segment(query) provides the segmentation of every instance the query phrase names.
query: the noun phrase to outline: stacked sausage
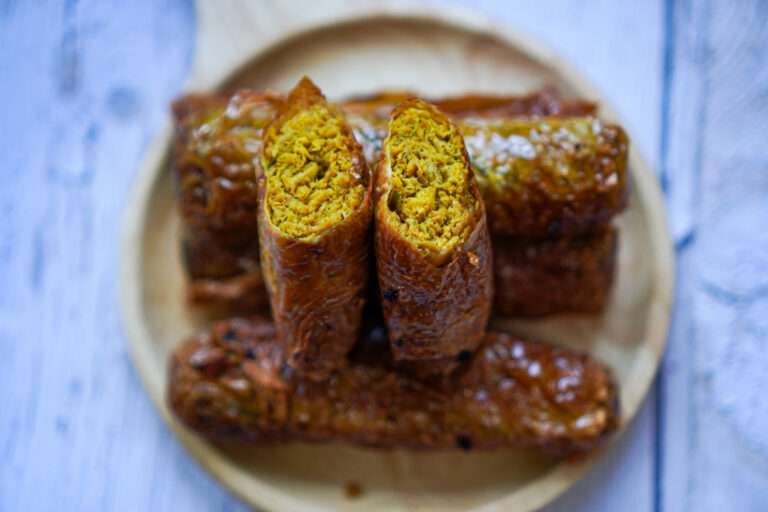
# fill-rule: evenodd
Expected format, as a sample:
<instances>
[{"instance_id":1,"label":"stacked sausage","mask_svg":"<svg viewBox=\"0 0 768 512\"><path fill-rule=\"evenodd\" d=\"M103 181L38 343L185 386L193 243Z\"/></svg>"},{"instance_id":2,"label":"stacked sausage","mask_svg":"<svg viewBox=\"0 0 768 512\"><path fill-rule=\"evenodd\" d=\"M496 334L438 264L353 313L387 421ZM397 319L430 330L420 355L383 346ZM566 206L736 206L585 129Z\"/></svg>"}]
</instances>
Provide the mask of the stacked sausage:
<instances>
[{"instance_id":1,"label":"stacked sausage","mask_svg":"<svg viewBox=\"0 0 768 512\"><path fill-rule=\"evenodd\" d=\"M190 281L187 298L194 303L208 303L251 313L269 302L274 323L259 318L226 320L181 345L172 356L169 395L175 413L205 435L268 442L292 440L343 441L375 446L488 448L525 446L564 456L592 448L618 426L617 392L608 371L586 356L485 329L491 310L516 315L539 315L568 311L600 311L610 286L617 234L606 224L625 204L626 137L621 129L595 120L594 105L583 101L561 102L545 92L521 97L470 97L428 102L404 93L389 93L333 106L306 77L286 96L242 90L230 98L222 95L185 97L174 105L178 126L174 157L174 182L183 222L183 249Z\"/></svg>"},{"instance_id":2,"label":"stacked sausage","mask_svg":"<svg viewBox=\"0 0 768 512\"><path fill-rule=\"evenodd\" d=\"M627 205L628 194L626 169L628 146L627 136L619 126L603 123L595 117L595 104L584 101L560 101L546 91L518 97L487 97L469 96L439 100L434 103L455 121L464 138L473 169L486 203L489 229L493 237L495 293L494 309L497 314L526 317L568 313L598 313L604 308L612 282L618 236L609 221ZM407 93L387 93L376 96L347 101L343 106L371 162L376 162L386 127L386 116L396 103L408 97Z\"/></svg>"},{"instance_id":3,"label":"stacked sausage","mask_svg":"<svg viewBox=\"0 0 768 512\"><path fill-rule=\"evenodd\" d=\"M604 308L612 282L618 236L609 221L626 206L628 193L626 168L628 141L621 127L600 122L594 117L595 105L585 101L560 101L546 91L525 96L499 97L468 96L434 101L435 105L452 118L464 136L472 166L487 206L488 225L494 240L495 313L514 316L540 316L567 312L598 313ZM250 308L267 302L258 261L258 240L252 236L257 222L254 158L261 145L260 129L275 116L281 96L241 90L228 101L226 95L188 96L174 103L177 129L174 175L184 226L184 251L189 277L188 298L194 303ZM387 118L396 104L414 95L406 93L387 93L345 102L341 107L370 167L375 168L386 131Z\"/></svg>"}]
</instances>

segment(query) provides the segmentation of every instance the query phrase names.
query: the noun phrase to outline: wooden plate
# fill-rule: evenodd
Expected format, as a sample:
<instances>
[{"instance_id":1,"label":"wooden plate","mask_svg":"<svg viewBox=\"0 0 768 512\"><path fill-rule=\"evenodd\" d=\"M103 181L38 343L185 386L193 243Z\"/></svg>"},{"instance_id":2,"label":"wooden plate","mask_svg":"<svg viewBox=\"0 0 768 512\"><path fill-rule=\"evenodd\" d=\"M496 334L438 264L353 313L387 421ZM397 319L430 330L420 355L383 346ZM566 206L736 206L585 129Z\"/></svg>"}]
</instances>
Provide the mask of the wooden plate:
<instances>
[{"instance_id":1,"label":"wooden plate","mask_svg":"<svg viewBox=\"0 0 768 512\"><path fill-rule=\"evenodd\" d=\"M179 340L203 326L206 319L185 307L181 300L183 283L177 239L179 221L172 196L168 168L170 122L151 146L126 213L121 266L121 295L125 326L137 369L158 410L191 454L223 484L250 504L269 510L455 510L520 511L538 508L553 499L581 477L599 453L578 464L558 462L545 457L521 453L431 453L385 452L336 446L291 445L267 448L229 448L212 444L190 433L171 417L164 400L167 354ZM199 46L187 90L207 90L224 85L286 90L306 73L332 98L386 88L411 89L431 96L476 91L518 93L553 84L565 95L601 99L573 70L531 40L464 11L444 10L429 12L415 8L375 8L367 3L337 2L334 9L320 12L310 6L298 13L284 7L236 2L199 3ZM619 379L625 424L635 415L658 367L666 339L673 288L673 259L660 190L648 165L633 146L630 159L632 196L630 208L616 220L621 233L617 277L609 307L601 317L569 316L525 323L495 317L493 324L593 353L609 365ZM365 491L355 499L345 496L346 483L357 482ZM617 121L602 100L601 117Z\"/></svg>"}]
</instances>

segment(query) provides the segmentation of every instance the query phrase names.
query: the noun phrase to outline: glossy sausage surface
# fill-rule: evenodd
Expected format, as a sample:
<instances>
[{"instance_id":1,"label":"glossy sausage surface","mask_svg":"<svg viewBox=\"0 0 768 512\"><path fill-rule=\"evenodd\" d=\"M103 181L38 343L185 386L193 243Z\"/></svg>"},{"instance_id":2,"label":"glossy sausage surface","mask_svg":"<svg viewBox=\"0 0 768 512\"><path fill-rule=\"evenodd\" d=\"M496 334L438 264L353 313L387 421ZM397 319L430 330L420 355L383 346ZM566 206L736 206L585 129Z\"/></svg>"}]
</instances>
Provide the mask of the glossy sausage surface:
<instances>
[{"instance_id":1,"label":"glossy sausage surface","mask_svg":"<svg viewBox=\"0 0 768 512\"><path fill-rule=\"evenodd\" d=\"M363 198L354 211L344 219L325 229L312 239L297 238L274 226L268 210L266 166L270 157L270 147L285 122L318 104L326 104L320 90L306 78L296 86L282 106L277 116L265 129L264 149L258 170L258 233L260 244L262 269L278 334L284 348L287 362L299 373L311 378L322 379L346 363L346 357L358 335L370 274L370 259L372 251L372 177L359 146L348 126L344 135L352 153L353 169L363 183Z\"/></svg>"},{"instance_id":2,"label":"glossy sausage surface","mask_svg":"<svg viewBox=\"0 0 768 512\"><path fill-rule=\"evenodd\" d=\"M598 232L578 237L563 237L555 239L530 239L514 237L495 237L493 241L495 290L494 313L508 316L533 317L564 313L584 313L593 314L601 312L607 303L613 280L618 239L616 230L610 227Z\"/></svg>"},{"instance_id":3,"label":"glossy sausage surface","mask_svg":"<svg viewBox=\"0 0 768 512\"><path fill-rule=\"evenodd\" d=\"M260 444L292 441L335 442L384 448L403 447L422 449L531 449L560 457L584 453L602 444L619 425L619 409L615 383L607 369L586 355L502 333L488 332L477 355L464 362L455 378L430 385L397 372L386 362L355 361L323 383L301 378L282 362L282 354L273 325L265 319L236 319L212 324L209 330L182 343L170 357L168 402L181 421L205 436L216 439L231 439Z\"/></svg>"},{"instance_id":4,"label":"glossy sausage surface","mask_svg":"<svg viewBox=\"0 0 768 512\"><path fill-rule=\"evenodd\" d=\"M395 357L400 360L421 361L452 360L462 351L474 352L481 341L490 312L493 291L491 245L486 221L485 206L473 174L469 166L465 147L460 147L464 157L463 178L467 181L472 204L469 214L470 232L466 238L444 262L436 263L424 255L402 231L391 212L392 166L388 149L389 139L385 139L383 151L376 170L375 207L375 244L376 262L384 317ZM436 108L420 100L406 100L396 108L391 117L392 123L401 113L411 109L419 109L439 119L448 120Z\"/></svg>"}]
</instances>

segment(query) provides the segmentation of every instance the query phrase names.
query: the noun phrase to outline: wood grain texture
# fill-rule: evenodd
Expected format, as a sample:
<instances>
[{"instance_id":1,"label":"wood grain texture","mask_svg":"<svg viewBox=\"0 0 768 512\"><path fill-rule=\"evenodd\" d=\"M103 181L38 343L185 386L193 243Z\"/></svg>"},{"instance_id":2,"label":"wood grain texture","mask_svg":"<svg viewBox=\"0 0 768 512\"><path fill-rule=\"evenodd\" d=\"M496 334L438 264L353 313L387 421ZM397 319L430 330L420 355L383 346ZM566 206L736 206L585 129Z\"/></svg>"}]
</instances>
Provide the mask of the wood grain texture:
<instances>
[{"instance_id":1,"label":"wood grain texture","mask_svg":"<svg viewBox=\"0 0 768 512\"><path fill-rule=\"evenodd\" d=\"M143 149L166 115L168 102L183 81L191 58L194 16L191 6L184 2L72 2L0 3L0 59L4 75L0 83L3 118L0 122L0 283L0 389L7 398L0 414L0 510L193 510L200 504L220 510L243 509L190 460L169 435L147 399L130 364L117 307L116 274L122 208Z\"/></svg>"},{"instance_id":2,"label":"wood grain texture","mask_svg":"<svg viewBox=\"0 0 768 512\"><path fill-rule=\"evenodd\" d=\"M194 464L157 418L130 365L118 314L115 277L122 206L145 146L166 118L167 102L181 87L192 58L195 16L189 2L4 1L0 1L0 104L5 115L0 121L0 326L0 389L7 398L0 416L0 510L247 510ZM766 193L765 102L765 2L658 1L629 3L604 1L503 2L454 0L533 35L565 57L603 91L629 125L640 148L666 176L671 223L679 243L677 310L661 387L660 459L656 459L656 404L653 396L618 445L575 487L547 510L766 510L768 506L764 437L768 424L763 401L752 402L765 378L765 317L766 242L764 225Z\"/></svg>"},{"instance_id":3,"label":"wood grain texture","mask_svg":"<svg viewBox=\"0 0 768 512\"><path fill-rule=\"evenodd\" d=\"M768 410L763 392L768 379L768 352L764 349L768 334L768 235L764 225L768 215L768 154L765 149L768 78L764 63L768 57L767 3L743 0L733 3L684 1L669 6L668 83L669 94L666 127L667 137L663 168L668 184L668 202L678 240L679 275L676 317L662 379L660 469L660 503L662 510L768 510Z\"/></svg>"}]
</instances>

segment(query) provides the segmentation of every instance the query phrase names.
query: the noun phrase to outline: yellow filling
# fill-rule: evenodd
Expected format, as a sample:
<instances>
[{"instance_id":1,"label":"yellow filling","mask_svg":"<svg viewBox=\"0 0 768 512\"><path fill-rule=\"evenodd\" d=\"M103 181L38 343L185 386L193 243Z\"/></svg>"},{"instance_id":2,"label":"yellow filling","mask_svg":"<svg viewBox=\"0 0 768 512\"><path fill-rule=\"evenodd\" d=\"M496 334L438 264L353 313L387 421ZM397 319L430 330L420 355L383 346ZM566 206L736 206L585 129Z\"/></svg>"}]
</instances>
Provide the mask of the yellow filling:
<instances>
[{"instance_id":1,"label":"yellow filling","mask_svg":"<svg viewBox=\"0 0 768 512\"><path fill-rule=\"evenodd\" d=\"M468 163L463 150L463 142L460 134L447 118L429 110L413 107L405 110L391 121L386 149L391 167L391 190L387 199L387 205L394 223L411 244L434 262L438 264L454 253L466 240L474 226L473 217L475 202L470 189L470 176L467 170Z\"/></svg>"},{"instance_id":2,"label":"yellow filling","mask_svg":"<svg viewBox=\"0 0 768 512\"><path fill-rule=\"evenodd\" d=\"M356 210L364 199L365 185L361 165L353 140L343 119L331 112L326 104L318 103L298 113L284 123L262 156L267 182L266 205L270 220L279 232L296 239L312 239L342 221Z\"/></svg>"}]
</instances>

